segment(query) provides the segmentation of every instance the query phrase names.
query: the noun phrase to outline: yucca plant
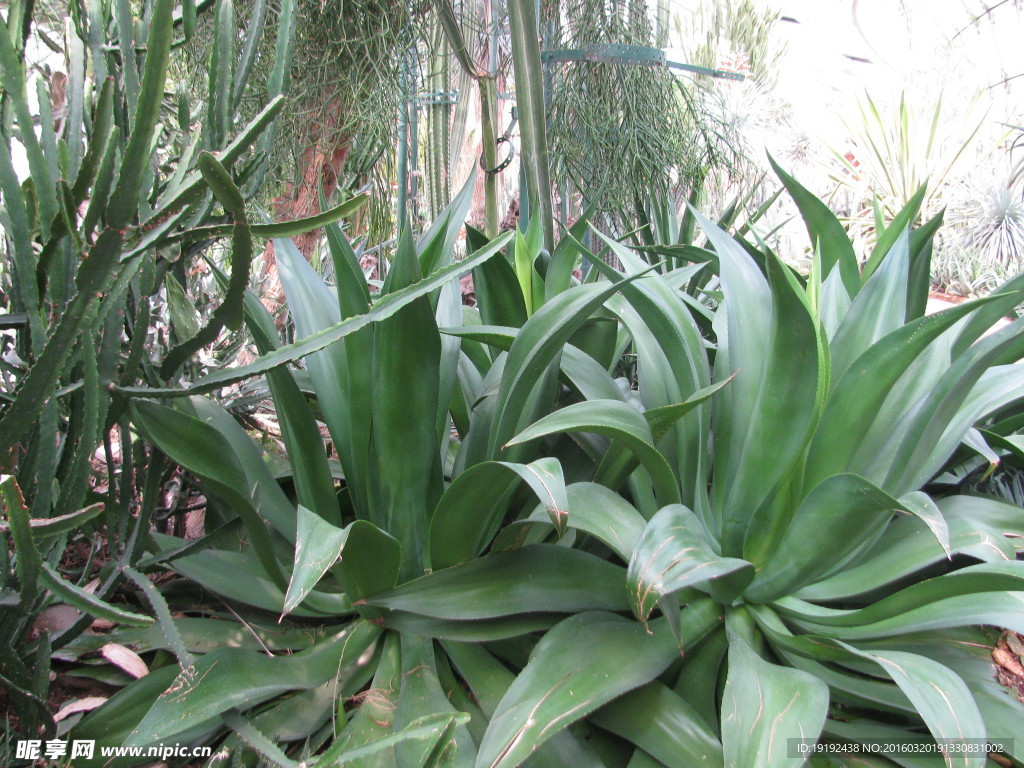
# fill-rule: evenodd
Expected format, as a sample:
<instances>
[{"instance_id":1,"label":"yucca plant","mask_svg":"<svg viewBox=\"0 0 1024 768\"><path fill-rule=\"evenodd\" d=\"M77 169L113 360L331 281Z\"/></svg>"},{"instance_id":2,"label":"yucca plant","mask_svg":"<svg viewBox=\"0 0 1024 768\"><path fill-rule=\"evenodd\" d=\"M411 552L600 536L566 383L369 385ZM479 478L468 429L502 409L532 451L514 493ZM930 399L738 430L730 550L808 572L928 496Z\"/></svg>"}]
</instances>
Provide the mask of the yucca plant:
<instances>
[{"instance_id":1,"label":"yucca plant","mask_svg":"<svg viewBox=\"0 0 1024 768\"><path fill-rule=\"evenodd\" d=\"M192 607L187 619L160 609L156 629L115 631L102 639L156 651L150 671L80 723L74 734L106 743L213 742L240 763L376 766L778 766L804 763L799 744L927 743L1010 737L1023 706L993 681L978 623L1024 630L1014 539L1024 534L1021 509L987 497L941 496L934 483L976 426L1021 398L1022 320L984 338L982 332L1020 300L1020 280L991 298L923 318L921 230L888 229L862 271L842 227L826 208L781 171L817 246L813 272L801 282L773 254L742 245L699 217L719 265L721 298L706 339L680 290L703 264L660 273L617 241L605 240L625 270L619 273L594 256L591 282L528 292L515 263L498 255L509 235L476 249L466 263L448 263L465 195L416 248L404 237L381 298L372 300L344 237L329 229L338 280L333 290L282 242L283 279L300 340L283 348L252 298L247 319L265 355L249 367L211 373L186 389L130 390L134 425L207 488L216 527L198 542L152 536L146 568L169 567L205 591L178 581L163 587L165 601ZM213 401L196 395L243 377L267 373L289 458L269 457ZM471 267L485 274L480 312L462 318L449 277ZM568 236L547 265L534 262L537 279L556 281L582 245ZM919 765L919 759L900 748L869 758L872 765ZM953 751L953 765L984 765L984 755ZM327 424L339 464L325 452L317 418ZM304 357L308 379L283 366ZM865 764L837 756L819 764ZM244 622L223 621L226 604Z\"/></svg>"}]
</instances>

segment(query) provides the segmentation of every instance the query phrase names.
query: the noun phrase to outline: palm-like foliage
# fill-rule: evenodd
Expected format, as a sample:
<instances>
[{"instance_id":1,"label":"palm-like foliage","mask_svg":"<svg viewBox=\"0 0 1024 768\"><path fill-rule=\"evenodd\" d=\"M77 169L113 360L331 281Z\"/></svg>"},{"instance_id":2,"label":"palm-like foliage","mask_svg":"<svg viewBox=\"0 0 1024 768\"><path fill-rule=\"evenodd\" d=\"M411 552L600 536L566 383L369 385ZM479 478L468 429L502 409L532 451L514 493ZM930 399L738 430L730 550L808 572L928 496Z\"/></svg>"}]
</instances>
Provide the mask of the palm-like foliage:
<instances>
[{"instance_id":1,"label":"palm-like foliage","mask_svg":"<svg viewBox=\"0 0 1024 768\"><path fill-rule=\"evenodd\" d=\"M569 235L545 264L524 235L503 259L507 236L476 249L468 263L449 265L452 241L468 200L464 193L417 248L403 240L381 299L371 298L344 237L329 231L338 282L333 290L281 242L282 276L300 341L283 348L256 301L247 301L247 320L265 355L249 368L212 373L190 391L200 392L252 373L266 373L288 450L288 467L277 470L225 411L206 398L134 401L133 422L149 439L202 480L220 515L220 527L195 543L155 535L147 568L169 567L246 615L245 637L212 606L184 620L162 611L156 632L115 631L113 640L171 651L177 659L133 684L79 724L76 735L105 743L216 740L239 759L250 748L273 764L388 766L790 766L789 738L849 741L1008 738L1022 705L999 689L974 647L986 639L973 625L994 624L1024 631L1024 576L1010 537L1024 534L1020 508L979 495L942 497L934 480L1021 394L1022 320L983 338L990 325L1020 301L1020 279L996 297L923 318L930 226L907 232L917 209L904 210L862 269L840 225L823 205L781 172L819 249L810 278L798 278L771 253L745 246L701 219L720 278L704 289L722 301L716 311L681 292L705 264L662 272L610 239L623 273L594 257L593 280L569 287L571 263L584 248ZM473 266L482 309L464 317L448 275ZM326 423L340 464L329 461L316 420ZM898 751L874 764L917 765ZM308 379L282 365L304 355ZM983 765L984 757L961 753L952 764ZM126 395L183 395L189 390L126 391Z\"/></svg>"}]
</instances>

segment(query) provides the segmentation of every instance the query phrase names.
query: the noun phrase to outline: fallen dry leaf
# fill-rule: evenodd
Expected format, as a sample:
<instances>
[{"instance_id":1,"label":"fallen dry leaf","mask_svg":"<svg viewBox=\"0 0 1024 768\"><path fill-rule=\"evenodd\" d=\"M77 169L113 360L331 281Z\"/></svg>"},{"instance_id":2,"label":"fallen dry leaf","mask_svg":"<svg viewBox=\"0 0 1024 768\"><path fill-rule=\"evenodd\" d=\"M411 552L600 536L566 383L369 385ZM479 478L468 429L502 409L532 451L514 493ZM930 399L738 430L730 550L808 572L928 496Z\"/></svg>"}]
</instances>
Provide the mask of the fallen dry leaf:
<instances>
[{"instance_id":1,"label":"fallen dry leaf","mask_svg":"<svg viewBox=\"0 0 1024 768\"><path fill-rule=\"evenodd\" d=\"M107 701L107 697L100 697L94 696L71 700L65 702L54 716L54 721L58 722L76 713L90 711L98 707Z\"/></svg>"},{"instance_id":2,"label":"fallen dry leaf","mask_svg":"<svg viewBox=\"0 0 1024 768\"><path fill-rule=\"evenodd\" d=\"M107 643L100 651L101 655L113 664L135 678L140 678L148 674L149 670L143 659L133 651L126 647L115 643Z\"/></svg>"}]
</instances>

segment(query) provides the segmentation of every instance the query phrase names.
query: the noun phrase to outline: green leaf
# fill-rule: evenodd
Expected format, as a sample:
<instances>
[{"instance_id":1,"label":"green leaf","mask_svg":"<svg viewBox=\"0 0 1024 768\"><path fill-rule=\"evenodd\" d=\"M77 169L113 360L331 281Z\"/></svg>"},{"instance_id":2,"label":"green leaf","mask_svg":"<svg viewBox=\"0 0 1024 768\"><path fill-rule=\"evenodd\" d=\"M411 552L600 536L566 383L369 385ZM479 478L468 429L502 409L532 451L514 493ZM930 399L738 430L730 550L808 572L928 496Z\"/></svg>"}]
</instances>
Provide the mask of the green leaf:
<instances>
[{"instance_id":1,"label":"green leaf","mask_svg":"<svg viewBox=\"0 0 1024 768\"><path fill-rule=\"evenodd\" d=\"M327 346L373 323L390 317L415 300L432 292L460 273L496 255L512 235L508 234L500 237L487 247L465 260L448 266L412 285L381 298L370 311L365 314L346 319L290 345L283 346L247 365L221 369L201 377L191 386L179 388L118 387L117 391L132 396L179 397L211 391L262 373L302 358Z\"/></svg>"},{"instance_id":2,"label":"green leaf","mask_svg":"<svg viewBox=\"0 0 1024 768\"><path fill-rule=\"evenodd\" d=\"M863 268L862 281L866 284L881 264L888 258L891 251L901 237L912 229L916 221L927 191L927 185L922 185L884 229L879 228L877 241Z\"/></svg>"},{"instance_id":3,"label":"green leaf","mask_svg":"<svg viewBox=\"0 0 1024 768\"><path fill-rule=\"evenodd\" d=\"M1024 563L1012 561L1008 562L986 563L966 567L944 575L918 582L867 606L853 610L838 610L820 607L791 598L778 601L775 606L782 612L826 626L853 627L875 623L898 617L921 607L953 597L991 592L1008 592L1024 590Z\"/></svg>"},{"instance_id":4,"label":"green leaf","mask_svg":"<svg viewBox=\"0 0 1024 768\"><path fill-rule=\"evenodd\" d=\"M876 652L856 652L861 656L877 663L908 697L934 737L954 747L946 758L947 765L968 768L981 768L987 764L987 755L974 753L966 749L955 749L955 745L986 738L985 723L971 694L963 680L948 668L924 656L900 651L880 651Z\"/></svg>"},{"instance_id":5,"label":"green leaf","mask_svg":"<svg viewBox=\"0 0 1024 768\"><path fill-rule=\"evenodd\" d=\"M444 642L444 648L484 714L488 718L492 717L501 700L515 680L515 674L479 644ZM536 749L531 756L528 764L533 768L562 768L570 764L574 768L604 768L604 764L586 746L585 742L570 731L562 730Z\"/></svg>"},{"instance_id":6,"label":"green leaf","mask_svg":"<svg viewBox=\"0 0 1024 768\"><path fill-rule=\"evenodd\" d=\"M826 205L787 174L775 162L769 155L769 162L798 207L807 229L813 247L820 248L822 253L822 274L826 276L831 273L833 266L838 265L843 283L849 296L856 297L861 281L857 258L852 245L842 225Z\"/></svg>"},{"instance_id":7,"label":"green leaf","mask_svg":"<svg viewBox=\"0 0 1024 768\"><path fill-rule=\"evenodd\" d=\"M0 454L4 454L31 429L53 391L54 386L65 369L66 362L83 331L94 317L95 305L107 287L121 253L124 235L117 231L108 228L97 239L80 265L75 279L77 294L64 309L44 348L27 375L21 381L13 402L8 405L0 419Z\"/></svg>"},{"instance_id":8,"label":"green leaf","mask_svg":"<svg viewBox=\"0 0 1024 768\"><path fill-rule=\"evenodd\" d=\"M158 122L161 103L163 97L173 29L172 20L174 0L154 0L152 11L148 19L149 33L146 45L147 52L145 66L132 133L125 149L119 178L107 208L108 225L115 230L124 229L138 212L138 197L144 170L152 158L151 149L152 139Z\"/></svg>"},{"instance_id":9,"label":"green leaf","mask_svg":"<svg viewBox=\"0 0 1024 768\"><path fill-rule=\"evenodd\" d=\"M879 411L903 374L930 344L960 319L974 311L977 306L961 305L940 313L920 318L885 336L856 359L833 389L808 449L804 486L812 488L827 477L843 472L858 472L853 461L859 452L875 456L882 448L865 440Z\"/></svg>"},{"instance_id":10,"label":"green leaf","mask_svg":"<svg viewBox=\"0 0 1024 768\"><path fill-rule=\"evenodd\" d=\"M787 759L788 739L803 739L813 742L818 738L824 724L829 702L828 687L818 678L800 670L772 664L759 657L747 642L737 633L729 631L728 674L722 700L721 722L723 750L726 768L773 768L784 765L801 765L802 759Z\"/></svg>"},{"instance_id":11,"label":"green leaf","mask_svg":"<svg viewBox=\"0 0 1024 768\"><path fill-rule=\"evenodd\" d=\"M638 459L651 475L660 502L667 504L679 503L679 489L671 469L654 445L654 439L647 421L634 407L618 401L600 400L576 403L549 414L520 432L509 440L507 445L518 445L544 436L565 432L577 432L602 434L622 442ZM602 483L603 477L599 468L597 482Z\"/></svg>"},{"instance_id":12,"label":"green leaf","mask_svg":"<svg viewBox=\"0 0 1024 768\"><path fill-rule=\"evenodd\" d=\"M313 689L332 679L342 680L361 664L362 655L380 633L380 628L360 620L334 637L320 643L306 651L286 656L272 657L235 648L221 648L205 655L193 665L181 670L170 687L159 697L126 741L126 746L138 746L169 738L235 707L248 708L285 691Z\"/></svg>"},{"instance_id":13,"label":"green leaf","mask_svg":"<svg viewBox=\"0 0 1024 768\"><path fill-rule=\"evenodd\" d=\"M67 581L47 562L43 562L39 574L39 582L51 591L60 600L90 615L129 626L144 626L154 622L151 617L126 610L102 601L86 590Z\"/></svg>"},{"instance_id":14,"label":"green leaf","mask_svg":"<svg viewBox=\"0 0 1024 768\"><path fill-rule=\"evenodd\" d=\"M556 458L544 458L526 465L506 462L486 462L473 466L455 478L439 501L431 519L429 534L430 565L435 571L467 561L483 552L496 533L508 506L510 494L524 481L545 507L553 524L564 527L569 508L561 466Z\"/></svg>"},{"instance_id":15,"label":"green leaf","mask_svg":"<svg viewBox=\"0 0 1024 768\"><path fill-rule=\"evenodd\" d=\"M10 475L0 476L0 501L6 512L8 525L12 535L16 557L15 570L18 578L19 600L22 606L28 607L33 603L38 595L38 585L42 575L41 570L44 564L39 551L32 536L30 514L16 478ZM0 35L5 32L0 28Z\"/></svg>"},{"instance_id":16,"label":"green leaf","mask_svg":"<svg viewBox=\"0 0 1024 768\"><path fill-rule=\"evenodd\" d=\"M325 211L313 216L268 224L250 224L250 230L253 236L264 238L290 238L326 226L350 215L363 207L370 198L364 194L355 196ZM231 233L232 225L218 224L192 228L171 239L186 242L193 242L223 236Z\"/></svg>"},{"instance_id":17,"label":"green leaf","mask_svg":"<svg viewBox=\"0 0 1024 768\"><path fill-rule=\"evenodd\" d=\"M403 728L422 719L440 715L459 717L461 722L452 728L445 744L421 745L406 742L396 746L397 765L418 768L431 761L438 761L444 753L448 753L447 765L457 768L472 768L475 752L473 740L465 726L469 718L462 713L455 713L438 680L433 642L429 639L404 632L401 637L402 663L402 677L394 728Z\"/></svg>"},{"instance_id":18,"label":"green leaf","mask_svg":"<svg viewBox=\"0 0 1024 768\"><path fill-rule=\"evenodd\" d=\"M630 604L635 616L647 627L650 614L657 602L686 588L743 570L750 571L743 579L748 581L753 575L753 565L744 560L719 556L703 525L694 513L683 505L675 504L663 508L650 520L637 544L630 561L627 576Z\"/></svg>"},{"instance_id":19,"label":"green leaf","mask_svg":"<svg viewBox=\"0 0 1024 768\"><path fill-rule=\"evenodd\" d=\"M337 527L342 520L323 438L318 425L303 394L290 371L282 366L266 373L286 449L292 468L298 502ZM247 324L260 353L265 354L279 346L276 327L268 311L252 293L247 291L244 300Z\"/></svg>"},{"instance_id":20,"label":"green leaf","mask_svg":"<svg viewBox=\"0 0 1024 768\"><path fill-rule=\"evenodd\" d=\"M598 609L616 611L626 610L625 570L590 554L559 546L542 544L511 551L494 553L432 573L366 600L370 605L448 620L467 620L493 618L520 613L543 612L575 612Z\"/></svg>"},{"instance_id":21,"label":"green leaf","mask_svg":"<svg viewBox=\"0 0 1024 768\"><path fill-rule=\"evenodd\" d=\"M539 379L571 336L604 301L619 289L619 285L608 286L592 285L579 287L561 294L545 304L531 317L513 343L504 366L489 448L490 458L496 458L503 447L514 434L525 426L524 421L530 417L526 404Z\"/></svg>"},{"instance_id":22,"label":"green leaf","mask_svg":"<svg viewBox=\"0 0 1024 768\"><path fill-rule=\"evenodd\" d=\"M199 324L194 305L188 297L180 282L172 274L167 274L164 281L167 300L167 304L172 326L178 338L183 341L193 338L199 331Z\"/></svg>"},{"instance_id":23,"label":"green leaf","mask_svg":"<svg viewBox=\"0 0 1024 768\"><path fill-rule=\"evenodd\" d=\"M662 683L655 681L622 696L592 714L589 721L628 740L667 766L724 766L722 746L715 734L702 720L700 716L687 701Z\"/></svg>"},{"instance_id":24,"label":"green leaf","mask_svg":"<svg viewBox=\"0 0 1024 768\"><path fill-rule=\"evenodd\" d=\"M460 712L454 712L449 714L439 714L424 716L413 721L401 730L365 745L343 751L331 765L345 765L410 741L427 741L422 768L432 768L440 764L440 754L436 751L439 746L446 749L452 741L452 730L468 723L470 715Z\"/></svg>"},{"instance_id":25,"label":"green leaf","mask_svg":"<svg viewBox=\"0 0 1024 768\"><path fill-rule=\"evenodd\" d=\"M986 624L1005 627L1024 634L1024 591L986 592L958 595L935 601L893 617L867 624L859 624L847 627L831 627L816 621L817 617L812 614L808 616L809 620L801 618L800 622L808 631L852 641L889 637L928 630L944 629L979 624ZM793 615L787 604L786 612Z\"/></svg>"},{"instance_id":26,"label":"green leaf","mask_svg":"<svg viewBox=\"0 0 1024 768\"><path fill-rule=\"evenodd\" d=\"M204 152L199 156L199 166L204 178L217 198L234 219L231 256L231 277L222 302L213 312L207 325L196 334L169 351L160 368L162 378L170 378L189 357L203 347L214 342L223 328L237 330L242 323L244 295L248 285L253 255L253 246L242 197L227 171L211 154Z\"/></svg>"},{"instance_id":27,"label":"green leaf","mask_svg":"<svg viewBox=\"0 0 1024 768\"><path fill-rule=\"evenodd\" d=\"M628 563L636 545L648 523L636 508L618 494L596 483L580 482L566 486L569 513L567 523L569 528L583 532L601 541ZM530 516L529 520L536 521L549 518L545 510L539 509Z\"/></svg>"},{"instance_id":28,"label":"green leaf","mask_svg":"<svg viewBox=\"0 0 1024 768\"><path fill-rule=\"evenodd\" d=\"M909 273L909 236L905 230L878 269L866 282L854 299L841 324L831 340L831 377L833 382L838 382L849 366L875 342L904 325L906 314L906 292Z\"/></svg>"},{"instance_id":29,"label":"green leaf","mask_svg":"<svg viewBox=\"0 0 1024 768\"><path fill-rule=\"evenodd\" d=\"M332 565L336 562L346 542L350 529L340 529L332 525L321 517L300 504L297 508L297 524L294 563L284 602L282 617L298 606Z\"/></svg>"},{"instance_id":30,"label":"green leaf","mask_svg":"<svg viewBox=\"0 0 1024 768\"><path fill-rule=\"evenodd\" d=\"M786 276L785 268L774 257L767 260L767 278L737 243L698 214L694 214L720 257L722 286L725 294L725 323L717 322L720 327L714 379L721 381L736 371L736 378L712 402L713 418L716 422L712 508L721 525L722 553L733 557L755 550L780 521L764 508L788 480L792 470L800 460L817 422L827 385L826 357L818 330L801 293Z\"/></svg>"},{"instance_id":31,"label":"green leaf","mask_svg":"<svg viewBox=\"0 0 1024 768\"><path fill-rule=\"evenodd\" d=\"M377 475L374 496L380 499L378 513L373 519L402 543L403 579L422 573L423 553L429 514L439 494L442 472L436 430L440 401L441 341L429 297L421 296L374 326L372 369L374 392L370 405L373 423L372 443L376 460ZM420 278L420 268L409 234L405 233L399 243L396 256L382 291L386 294L414 285ZM352 365L366 365L369 361L351 360Z\"/></svg>"},{"instance_id":32,"label":"green leaf","mask_svg":"<svg viewBox=\"0 0 1024 768\"><path fill-rule=\"evenodd\" d=\"M105 510L105 503L97 502L74 512L49 518L31 518L27 521L33 537L38 539L70 532L80 528ZM22 503L20 491L13 476L4 476L0 484L0 496L6 509L10 509L10 504ZM0 532L6 532L14 527L8 522L0 520ZM17 496L9 495L17 492Z\"/></svg>"},{"instance_id":33,"label":"green leaf","mask_svg":"<svg viewBox=\"0 0 1024 768\"><path fill-rule=\"evenodd\" d=\"M348 529L348 537L341 555L340 572L345 591L353 603L391 589L397 583L402 559L401 545L396 539L367 521L355 521Z\"/></svg>"},{"instance_id":34,"label":"green leaf","mask_svg":"<svg viewBox=\"0 0 1024 768\"><path fill-rule=\"evenodd\" d=\"M744 594L749 600L766 603L776 597L787 595L827 573L864 543L876 537L891 519L894 511L905 508L900 502L863 478L853 474L839 474L826 479L813 489L799 505L778 545L760 562L757 576ZM824 558L816 544L822 541L830 541L830 557Z\"/></svg>"},{"instance_id":35,"label":"green leaf","mask_svg":"<svg viewBox=\"0 0 1024 768\"><path fill-rule=\"evenodd\" d=\"M931 531L915 517L901 516L892 522L885 536L858 560L835 574L800 591L799 596L809 600L835 600L866 594L895 582L935 564L947 561L948 556ZM961 554L987 562L999 562L1014 559L1014 548L1005 533L1021 532L1020 507L993 499L973 496L960 495L939 500L937 504L949 527L949 549L951 554Z\"/></svg>"},{"instance_id":36,"label":"green leaf","mask_svg":"<svg viewBox=\"0 0 1024 768\"><path fill-rule=\"evenodd\" d=\"M563 729L619 696L651 681L679 656L679 650L667 628L660 626L650 635L637 623L604 612L586 612L570 617L545 634L532 653L529 662L499 702L479 748L476 768L508 768L519 765L535 748ZM708 601L687 609L687 644L707 632L719 619L718 607ZM631 663L623 665L623 658L628 658Z\"/></svg>"}]
</instances>

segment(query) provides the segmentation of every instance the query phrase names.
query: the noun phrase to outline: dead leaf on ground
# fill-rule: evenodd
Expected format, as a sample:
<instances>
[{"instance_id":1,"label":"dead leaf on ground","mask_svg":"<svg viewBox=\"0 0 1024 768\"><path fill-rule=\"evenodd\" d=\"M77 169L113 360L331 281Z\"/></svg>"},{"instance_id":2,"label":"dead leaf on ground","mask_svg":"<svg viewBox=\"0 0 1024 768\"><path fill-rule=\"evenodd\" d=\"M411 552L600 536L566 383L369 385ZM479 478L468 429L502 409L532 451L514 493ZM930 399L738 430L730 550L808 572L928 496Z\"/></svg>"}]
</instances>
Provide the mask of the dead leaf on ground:
<instances>
[{"instance_id":1,"label":"dead leaf on ground","mask_svg":"<svg viewBox=\"0 0 1024 768\"><path fill-rule=\"evenodd\" d=\"M108 701L107 697L84 697L86 698L72 700L65 702L56 713L53 721L58 722L74 714L81 712L87 712L97 708Z\"/></svg>"},{"instance_id":2,"label":"dead leaf on ground","mask_svg":"<svg viewBox=\"0 0 1024 768\"><path fill-rule=\"evenodd\" d=\"M133 651L126 647L115 643L107 643L100 651L101 655L113 664L135 678L141 678L149 673L148 667L143 659Z\"/></svg>"}]
</instances>

